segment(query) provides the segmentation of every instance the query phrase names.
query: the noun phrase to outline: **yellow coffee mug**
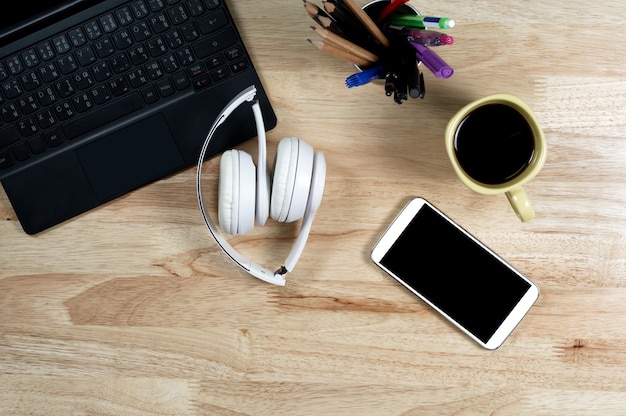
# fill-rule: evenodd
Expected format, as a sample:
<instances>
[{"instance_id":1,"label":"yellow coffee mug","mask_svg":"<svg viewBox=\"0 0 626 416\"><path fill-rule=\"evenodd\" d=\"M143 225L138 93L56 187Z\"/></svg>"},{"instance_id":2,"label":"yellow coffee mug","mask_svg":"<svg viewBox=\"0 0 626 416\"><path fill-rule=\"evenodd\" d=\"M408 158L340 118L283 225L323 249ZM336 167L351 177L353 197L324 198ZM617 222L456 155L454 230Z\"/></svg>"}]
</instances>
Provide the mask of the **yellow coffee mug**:
<instances>
[{"instance_id":1,"label":"yellow coffee mug","mask_svg":"<svg viewBox=\"0 0 626 416\"><path fill-rule=\"evenodd\" d=\"M466 186L478 193L487 195L505 193L513 209L522 221L528 221L534 218L535 212L522 186L533 178L541 170L546 158L546 144L544 135L535 116L529 106L517 96L506 93L498 93L484 97L465 106L449 120L445 133L445 143L447 152L456 173Z\"/></svg>"}]
</instances>

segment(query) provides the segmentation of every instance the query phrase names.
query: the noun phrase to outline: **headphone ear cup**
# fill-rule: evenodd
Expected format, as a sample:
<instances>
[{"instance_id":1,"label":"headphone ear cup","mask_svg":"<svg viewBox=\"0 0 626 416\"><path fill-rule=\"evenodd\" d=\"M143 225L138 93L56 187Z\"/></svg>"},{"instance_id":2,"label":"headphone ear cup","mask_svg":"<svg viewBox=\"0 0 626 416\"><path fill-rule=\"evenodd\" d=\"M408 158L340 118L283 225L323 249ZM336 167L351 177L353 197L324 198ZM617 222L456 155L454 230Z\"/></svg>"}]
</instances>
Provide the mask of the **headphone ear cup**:
<instances>
[{"instance_id":1,"label":"headphone ear cup","mask_svg":"<svg viewBox=\"0 0 626 416\"><path fill-rule=\"evenodd\" d=\"M311 184L314 153L313 148L305 141L295 138L285 138L280 141L277 149L272 186L270 209L270 214L272 218L280 222L292 222L300 219L304 216Z\"/></svg>"},{"instance_id":2,"label":"headphone ear cup","mask_svg":"<svg viewBox=\"0 0 626 416\"><path fill-rule=\"evenodd\" d=\"M220 171L218 195L218 219L220 226L225 233L233 235L243 234L253 229L254 225L255 210L256 176L254 163L250 155L243 151L233 149L223 153L220 162Z\"/></svg>"}]
</instances>

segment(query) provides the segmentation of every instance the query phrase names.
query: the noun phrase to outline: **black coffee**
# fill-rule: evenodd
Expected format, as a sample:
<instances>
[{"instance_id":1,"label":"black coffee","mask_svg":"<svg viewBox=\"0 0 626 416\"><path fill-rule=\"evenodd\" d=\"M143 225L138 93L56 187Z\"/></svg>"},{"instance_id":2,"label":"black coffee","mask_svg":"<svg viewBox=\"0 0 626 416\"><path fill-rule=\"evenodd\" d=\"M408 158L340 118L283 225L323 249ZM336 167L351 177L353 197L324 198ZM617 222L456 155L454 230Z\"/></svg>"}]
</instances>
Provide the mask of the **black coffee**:
<instances>
[{"instance_id":1,"label":"black coffee","mask_svg":"<svg viewBox=\"0 0 626 416\"><path fill-rule=\"evenodd\" d=\"M454 144L456 156L462 169L475 180L487 184L502 184L516 177L528 166L532 159L534 151L534 140L532 130L525 118L515 109L503 104L489 104L476 109L463 119L456 133Z\"/></svg>"}]
</instances>

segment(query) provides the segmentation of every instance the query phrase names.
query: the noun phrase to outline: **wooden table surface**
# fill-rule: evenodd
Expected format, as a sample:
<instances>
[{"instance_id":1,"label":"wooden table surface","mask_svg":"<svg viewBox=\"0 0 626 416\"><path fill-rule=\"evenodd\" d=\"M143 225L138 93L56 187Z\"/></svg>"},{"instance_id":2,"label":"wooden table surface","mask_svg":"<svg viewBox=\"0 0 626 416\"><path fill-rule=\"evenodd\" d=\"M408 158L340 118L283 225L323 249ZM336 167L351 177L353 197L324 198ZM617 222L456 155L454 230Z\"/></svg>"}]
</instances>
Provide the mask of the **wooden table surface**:
<instances>
[{"instance_id":1,"label":"wooden table surface","mask_svg":"<svg viewBox=\"0 0 626 416\"><path fill-rule=\"evenodd\" d=\"M618 2L458 1L429 4L411 1L422 13L455 17L455 44L437 51L457 72L447 81L426 73L426 98L395 104L378 83L348 90L343 80L354 71L351 65L314 48L306 39L316 37L301 0L237 0L229 3L278 116L279 125L268 133L270 161L281 137L298 136L326 154L328 172L325 193L303 256L283 288L250 278L219 250L202 221L195 197L195 167L169 177L34 237L24 234L3 191L0 199L0 415L514 415L626 414L626 56L626 6ZM542 295L502 348L489 352L471 341L379 269L368 259L373 244L401 207L415 195L424 196L537 283ZM455 175L444 149L443 132L448 119L464 104L496 91L519 94L534 110L546 134L548 154L544 170L525 188L538 214L530 223L520 223L503 195L483 196L468 190ZM286 257L299 225L271 222L247 235L229 240L239 251L272 268ZM215 192L218 159L206 163L207 192ZM256 155L255 140L240 147Z\"/></svg>"}]
</instances>

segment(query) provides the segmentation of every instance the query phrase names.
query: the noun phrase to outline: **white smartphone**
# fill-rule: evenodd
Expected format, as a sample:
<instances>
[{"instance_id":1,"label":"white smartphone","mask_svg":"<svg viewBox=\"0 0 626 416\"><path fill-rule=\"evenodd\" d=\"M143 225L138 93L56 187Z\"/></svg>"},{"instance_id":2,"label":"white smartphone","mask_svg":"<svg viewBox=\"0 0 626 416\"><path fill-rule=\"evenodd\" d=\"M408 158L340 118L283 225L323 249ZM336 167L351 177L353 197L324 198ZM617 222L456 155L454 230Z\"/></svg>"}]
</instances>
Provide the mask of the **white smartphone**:
<instances>
[{"instance_id":1,"label":"white smartphone","mask_svg":"<svg viewBox=\"0 0 626 416\"><path fill-rule=\"evenodd\" d=\"M530 280L423 198L414 198L404 207L378 241L372 251L371 258L376 264L482 346L488 349L496 349L503 343L536 301L539 295L538 287Z\"/></svg>"}]
</instances>

